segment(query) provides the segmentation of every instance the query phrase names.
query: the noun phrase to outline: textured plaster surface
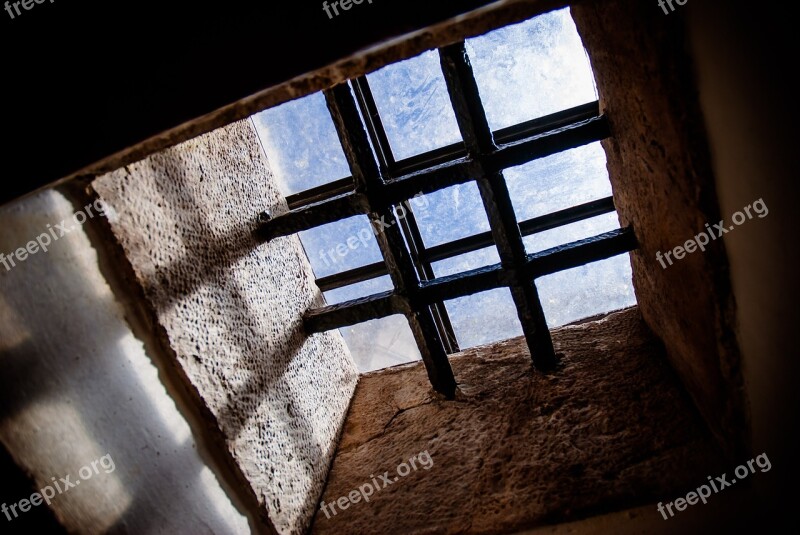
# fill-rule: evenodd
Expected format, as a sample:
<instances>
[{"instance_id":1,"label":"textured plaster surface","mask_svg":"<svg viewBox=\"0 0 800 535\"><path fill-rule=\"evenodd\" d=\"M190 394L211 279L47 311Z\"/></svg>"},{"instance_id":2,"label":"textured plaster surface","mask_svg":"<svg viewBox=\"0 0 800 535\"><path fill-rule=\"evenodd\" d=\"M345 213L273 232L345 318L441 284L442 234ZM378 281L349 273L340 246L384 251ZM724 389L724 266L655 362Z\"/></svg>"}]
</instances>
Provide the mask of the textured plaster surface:
<instances>
[{"instance_id":1,"label":"textured plaster surface","mask_svg":"<svg viewBox=\"0 0 800 535\"><path fill-rule=\"evenodd\" d=\"M357 380L356 368L338 332L305 336L300 317L309 306L321 304L307 260L297 237L280 238L261 246L252 237L256 215L265 209L274 214L286 209L250 121L242 121L205 135L98 178L92 185L99 195L120 214L112 230L127 257L181 373L210 412L211 425L217 427L231 458L272 527L279 533L301 533L309 523L323 486L341 426Z\"/></svg>"},{"instance_id":2,"label":"textured plaster surface","mask_svg":"<svg viewBox=\"0 0 800 535\"><path fill-rule=\"evenodd\" d=\"M247 533L248 520L237 511L202 456L192 431L162 383L150 355L126 322L125 313L100 271L97 254L84 231L91 220L82 227L66 222L77 228L51 244L47 252L40 250L9 271L0 268L0 441L23 472L29 475L35 490L67 478L80 484L55 496L50 507L59 521L69 533ZM74 208L60 193L48 190L0 209L0 252L12 252L74 214ZM27 515L36 515L45 503L14 518L0 515L1 532L32 533L25 525ZM107 455L112 460L86 480L79 480L80 469ZM9 496L8 506L32 495L30 493Z\"/></svg>"},{"instance_id":3,"label":"textured plaster surface","mask_svg":"<svg viewBox=\"0 0 800 535\"><path fill-rule=\"evenodd\" d=\"M364 375L358 385L323 499L328 505L387 471L391 479L400 463L426 450L434 464L429 470L419 469L376 491L367 503L360 501L329 517L318 510L313 533L510 533L533 526L641 504L655 498L678 496L688 484L695 487L718 469L719 452L667 362L661 346L642 322L638 309L632 308L593 322L553 330L555 349L563 354L564 368L549 376L533 372L524 339L518 338L466 351L450 359L461 390L455 401L438 400L432 393L422 365L413 364Z\"/></svg>"}]
</instances>

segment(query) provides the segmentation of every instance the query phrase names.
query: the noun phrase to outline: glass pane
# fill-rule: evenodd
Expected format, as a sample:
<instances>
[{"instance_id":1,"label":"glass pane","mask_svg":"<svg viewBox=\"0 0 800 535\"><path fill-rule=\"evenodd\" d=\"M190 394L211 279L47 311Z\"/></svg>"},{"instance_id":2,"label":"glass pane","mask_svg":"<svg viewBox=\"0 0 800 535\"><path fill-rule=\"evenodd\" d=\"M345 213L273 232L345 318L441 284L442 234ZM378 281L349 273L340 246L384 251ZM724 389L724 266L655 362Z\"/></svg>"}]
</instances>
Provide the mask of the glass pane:
<instances>
[{"instance_id":1,"label":"glass pane","mask_svg":"<svg viewBox=\"0 0 800 535\"><path fill-rule=\"evenodd\" d=\"M272 167L282 193L286 196L349 176L350 172L323 95L317 93L263 111L252 116L263 147Z\"/></svg>"},{"instance_id":2,"label":"glass pane","mask_svg":"<svg viewBox=\"0 0 800 535\"><path fill-rule=\"evenodd\" d=\"M522 335L522 330L509 288L500 288L448 301L445 305L455 332L460 348L464 349Z\"/></svg>"},{"instance_id":3,"label":"glass pane","mask_svg":"<svg viewBox=\"0 0 800 535\"><path fill-rule=\"evenodd\" d=\"M619 228L619 221L616 211L585 220L528 236L523 239L527 253L540 252L550 248L602 234Z\"/></svg>"},{"instance_id":4,"label":"glass pane","mask_svg":"<svg viewBox=\"0 0 800 535\"><path fill-rule=\"evenodd\" d=\"M414 211L425 246L429 248L439 244L445 243L489 230L489 224L477 186L473 181L437 191L433 193L415 198L414 202L422 203L427 200L426 210L422 212L415 207Z\"/></svg>"},{"instance_id":5,"label":"glass pane","mask_svg":"<svg viewBox=\"0 0 800 535\"><path fill-rule=\"evenodd\" d=\"M327 276L383 260L374 234L373 227L367 216L355 216L305 231L299 233L301 241L317 278Z\"/></svg>"},{"instance_id":6,"label":"glass pane","mask_svg":"<svg viewBox=\"0 0 800 535\"><path fill-rule=\"evenodd\" d=\"M637 304L632 283L632 274L629 253L607 259L539 278L536 282L549 328L560 326L591 316L625 308Z\"/></svg>"},{"instance_id":7,"label":"glass pane","mask_svg":"<svg viewBox=\"0 0 800 535\"><path fill-rule=\"evenodd\" d=\"M385 67L367 76L385 129L396 160L400 160L460 141L460 135L439 63L438 52L428 51L420 56Z\"/></svg>"},{"instance_id":8,"label":"glass pane","mask_svg":"<svg viewBox=\"0 0 800 535\"><path fill-rule=\"evenodd\" d=\"M432 263L435 277L442 277L459 273L485 266L499 263L500 261L496 247L493 246Z\"/></svg>"},{"instance_id":9,"label":"glass pane","mask_svg":"<svg viewBox=\"0 0 800 535\"><path fill-rule=\"evenodd\" d=\"M504 174L518 221L521 221L571 207L576 205L610 196L612 192L607 170L605 152L598 141L578 148L556 154L505 170Z\"/></svg>"},{"instance_id":10,"label":"glass pane","mask_svg":"<svg viewBox=\"0 0 800 535\"><path fill-rule=\"evenodd\" d=\"M340 329L360 372L366 372L415 361L422 359L412 333L405 317L401 315L394 315L388 317L374 320Z\"/></svg>"},{"instance_id":11,"label":"glass pane","mask_svg":"<svg viewBox=\"0 0 800 535\"><path fill-rule=\"evenodd\" d=\"M466 41L467 49L473 68L490 127L495 130L597 100L597 93L590 63L568 8L541 15L521 23L505 27Z\"/></svg>"},{"instance_id":12,"label":"glass pane","mask_svg":"<svg viewBox=\"0 0 800 535\"><path fill-rule=\"evenodd\" d=\"M387 275L324 292L325 299L327 304L335 304L350 300L368 296L393 289L393 285L389 276Z\"/></svg>"}]
</instances>

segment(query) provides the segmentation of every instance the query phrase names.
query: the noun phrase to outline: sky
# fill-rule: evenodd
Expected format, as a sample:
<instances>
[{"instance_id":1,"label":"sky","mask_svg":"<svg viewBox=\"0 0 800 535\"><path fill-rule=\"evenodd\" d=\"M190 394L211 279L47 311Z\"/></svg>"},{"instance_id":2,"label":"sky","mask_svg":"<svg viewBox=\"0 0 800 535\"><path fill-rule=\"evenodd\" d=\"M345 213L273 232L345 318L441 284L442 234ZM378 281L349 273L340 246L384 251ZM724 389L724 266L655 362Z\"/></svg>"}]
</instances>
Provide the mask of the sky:
<instances>
[{"instance_id":1,"label":"sky","mask_svg":"<svg viewBox=\"0 0 800 535\"><path fill-rule=\"evenodd\" d=\"M562 9L467 40L466 46L490 126L495 130L598 99L590 63L567 8ZM383 68L367 76L396 161L461 141L435 50L430 52ZM321 92L258 113L253 119L283 194L288 195L351 175ZM503 171L519 221L611 195L605 154L599 141ZM629 256L625 254L537 279L536 283L550 328L635 304ZM414 211L425 246L429 247L489 230L488 221L475 182L468 182L410 200L405 208ZM316 276L322 277L381 260L380 251L366 216L356 216L299 234ZM449 301L445 304L462 350L523 334L508 288L502 288ZM394 316L340 329L361 372L420 359L419 352L404 316ZM525 248L529 254L619 228L616 212L526 237ZM500 262L495 246L434 263L434 272L437 277ZM324 293L327 303L334 303L392 289L390 278L386 276Z\"/></svg>"}]
</instances>

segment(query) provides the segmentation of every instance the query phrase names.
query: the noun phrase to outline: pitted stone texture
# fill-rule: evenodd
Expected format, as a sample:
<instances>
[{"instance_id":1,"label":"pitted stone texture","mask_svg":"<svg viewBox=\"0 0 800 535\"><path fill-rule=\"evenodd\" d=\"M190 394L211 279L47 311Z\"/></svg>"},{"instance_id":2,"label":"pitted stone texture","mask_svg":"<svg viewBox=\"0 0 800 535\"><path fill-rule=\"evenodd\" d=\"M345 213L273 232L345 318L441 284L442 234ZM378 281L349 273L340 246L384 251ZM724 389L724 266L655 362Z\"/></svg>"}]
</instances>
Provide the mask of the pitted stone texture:
<instances>
[{"instance_id":1,"label":"pitted stone texture","mask_svg":"<svg viewBox=\"0 0 800 535\"><path fill-rule=\"evenodd\" d=\"M338 331L305 337L300 316L310 306L322 303L312 273L297 236L280 238L259 246L252 237L256 215L265 209L275 213L286 209L250 121L242 121L205 135L98 178L93 184L100 197L120 214L111 226L129 261L184 376L213 415L232 457L278 533L301 533L307 528L325 480L341 426L357 381L357 370Z\"/></svg>"},{"instance_id":2,"label":"pitted stone texture","mask_svg":"<svg viewBox=\"0 0 800 535\"><path fill-rule=\"evenodd\" d=\"M443 401L432 396L423 365L415 364L363 375L358 385L323 500L327 505L388 470L391 478L399 464L419 452L428 450L434 465L428 470L417 470L374 493L368 503L361 501L329 517L318 510L312 532L323 534L443 533L506 534L533 526L644 503L651 499L680 495L703 482L708 474L722 473L716 447L666 361L662 347L644 325L636 307L590 323L557 329L552 333L556 350L564 354L564 367L549 376L533 372L524 339L518 338L466 351L450 359L461 390L455 401Z\"/></svg>"}]
</instances>

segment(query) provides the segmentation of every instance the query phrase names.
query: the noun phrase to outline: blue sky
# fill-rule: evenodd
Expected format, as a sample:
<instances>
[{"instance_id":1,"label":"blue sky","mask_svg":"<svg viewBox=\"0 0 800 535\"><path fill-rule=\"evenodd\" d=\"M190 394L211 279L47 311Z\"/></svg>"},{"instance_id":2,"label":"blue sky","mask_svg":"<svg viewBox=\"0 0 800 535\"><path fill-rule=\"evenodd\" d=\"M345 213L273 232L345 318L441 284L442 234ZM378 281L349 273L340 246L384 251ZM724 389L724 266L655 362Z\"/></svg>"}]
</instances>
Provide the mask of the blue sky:
<instances>
[{"instance_id":1,"label":"blue sky","mask_svg":"<svg viewBox=\"0 0 800 535\"><path fill-rule=\"evenodd\" d=\"M598 99L590 64L567 9L563 9L466 41L489 124L494 130ZM434 50L367 75L393 151L397 160L460 141L460 135ZM287 195L350 175L322 94L317 93L256 114L253 118L281 190ZM504 172L519 221L611 195L604 152L598 142L509 169ZM628 254L537 279L543 306L551 327L635 304ZM488 222L474 181L442 190L414 200L411 205L427 247L489 230ZM382 259L366 216L358 216L304 232L299 235L317 277L329 275ZM508 289L499 289L447 302L446 306L462 349L522 334ZM419 359L419 352L403 316L395 316L341 329L360 370L365 371ZM532 236L524 239L529 254L620 227L615 212ZM436 277L499 262L494 246L433 264ZM381 278L325 293L329 304L392 289L388 277Z\"/></svg>"}]
</instances>

